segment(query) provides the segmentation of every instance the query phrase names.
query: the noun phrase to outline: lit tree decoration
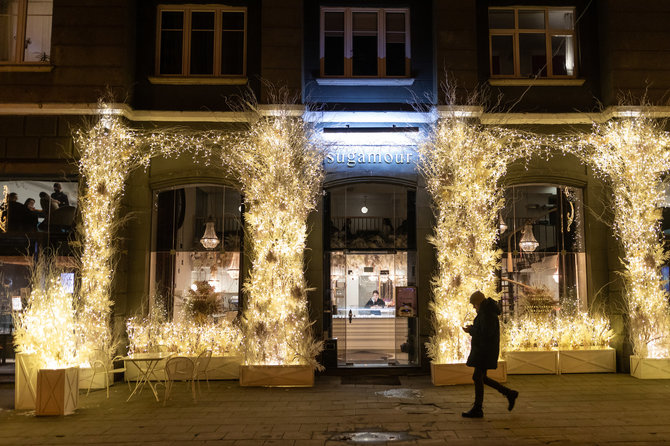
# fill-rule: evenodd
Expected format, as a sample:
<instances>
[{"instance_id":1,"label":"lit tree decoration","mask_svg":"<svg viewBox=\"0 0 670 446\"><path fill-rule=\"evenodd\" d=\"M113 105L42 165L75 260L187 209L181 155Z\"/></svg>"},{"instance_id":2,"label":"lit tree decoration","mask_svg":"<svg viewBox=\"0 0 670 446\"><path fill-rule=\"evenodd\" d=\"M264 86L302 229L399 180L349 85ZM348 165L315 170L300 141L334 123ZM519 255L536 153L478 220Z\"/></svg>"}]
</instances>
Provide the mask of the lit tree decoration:
<instances>
[{"instance_id":1,"label":"lit tree decoration","mask_svg":"<svg viewBox=\"0 0 670 446\"><path fill-rule=\"evenodd\" d=\"M316 207L321 188L323 153L310 142L311 128L300 118L291 116L289 108L284 106L271 115L263 115L256 106L252 106L253 115L249 130L240 134L234 142L232 169L237 170L245 199L245 222L251 262L250 274L244 286L247 297L247 304L242 319L244 341L245 365L317 365L315 358L322 345L313 338L307 304L307 292L303 269L303 256L307 234L307 216Z\"/></svg>"},{"instance_id":2,"label":"lit tree decoration","mask_svg":"<svg viewBox=\"0 0 670 446\"><path fill-rule=\"evenodd\" d=\"M22 312L14 312L14 338L17 351L27 354L34 354L39 368L65 368L78 365L77 360L77 340L75 330L75 312L72 294L66 293L60 281L60 270L55 267L55 257L50 254L40 254L36 263L33 267L30 281L31 289L27 304Z\"/></svg>"},{"instance_id":3,"label":"lit tree decoration","mask_svg":"<svg viewBox=\"0 0 670 446\"><path fill-rule=\"evenodd\" d=\"M467 357L470 347L470 336L461 330L472 314L468 296L478 289L489 297L498 298L496 270L499 266L500 252L495 246L498 235L498 215L504 204L503 191L500 182L511 162L544 150L544 141L538 137L501 128L485 127L453 112L437 123L429 142L420 147L421 167L427 183L427 189L433 199L436 224L433 236L429 240L437 249L438 274L433 280L433 301L429 304L432 311L434 333L427 345L428 355L437 363L463 362Z\"/></svg>"},{"instance_id":4,"label":"lit tree decoration","mask_svg":"<svg viewBox=\"0 0 670 446\"><path fill-rule=\"evenodd\" d=\"M3 184L3 198L0 204L0 232L7 232L8 207L8 198L9 190L7 186Z\"/></svg>"},{"instance_id":5,"label":"lit tree decoration","mask_svg":"<svg viewBox=\"0 0 670 446\"><path fill-rule=\"evenodd\" d=\"M624 279L626 286L625 295L630 323L630 334L634 353L641 357L670 357L670 311L668 307L668 294L663 290L660 268L666 258L664 254L660 228L661 213L657 206L662 202L667 181L665 177L670 169L670 134L664 130L661 123L645 116L643 111L627 117L600 124L595 123L591 135L579 135L575 151L585 162L595 167L596 171L608 181L611 187L614 216L614 233L621 242L623 250Z\"/></svg>"},{"instance_id":6,"label":"lit tree decoration","mask_svg":"<svg viewBox=\"0 0 670 446\"><path fill-rule=\"evenodd\" d=\"M111 289L115 258L117 250L114 237L120 224L118 213L126 179L131 169L139 164L147 165L150 157L140 155L135 134L124 125L105 103L99 102L100 120L89 129L77 131L73 137L80 148L79 170L84 184L80 207L82 218L80 233L80 241L82 245L81 260L81 281L78 320L78 333L81 337L80 356L82 362L86 362L93 350L100 349L107 351L111 343L110 316L112 302Z\"/></svg>"}]
</instances>

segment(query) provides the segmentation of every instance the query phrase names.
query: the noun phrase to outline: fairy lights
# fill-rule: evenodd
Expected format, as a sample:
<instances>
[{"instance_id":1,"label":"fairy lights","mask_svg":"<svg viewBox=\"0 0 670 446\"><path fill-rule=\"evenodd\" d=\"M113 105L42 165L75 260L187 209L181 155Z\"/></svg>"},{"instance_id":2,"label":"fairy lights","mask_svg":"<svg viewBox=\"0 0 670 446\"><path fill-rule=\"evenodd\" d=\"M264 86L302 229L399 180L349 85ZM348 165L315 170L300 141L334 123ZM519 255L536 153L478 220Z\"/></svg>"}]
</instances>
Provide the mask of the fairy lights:
<instances>
[{"instance_id":1,"label":"fairy lights","mask_svg":"<svg viewBox=\"0 0 670 446\"><path fill-rule=\"evenodd\" d=\"M667 293L663 290L660 268L667 257L664 253L660 227L661 213L657 206L662 201L670 165L670 134L664 130L661 122L649 118L643 113L638 113L625 118L593 125L593 133L576 137L574 149L584 162L593 165L597 171L611 186L614 217L614 233L621 243L623 251L622 263L624 267L625 296L630 323L630 337L636 356L654 358L670 356L670 312Z\"/></svg>"}]
</instances>

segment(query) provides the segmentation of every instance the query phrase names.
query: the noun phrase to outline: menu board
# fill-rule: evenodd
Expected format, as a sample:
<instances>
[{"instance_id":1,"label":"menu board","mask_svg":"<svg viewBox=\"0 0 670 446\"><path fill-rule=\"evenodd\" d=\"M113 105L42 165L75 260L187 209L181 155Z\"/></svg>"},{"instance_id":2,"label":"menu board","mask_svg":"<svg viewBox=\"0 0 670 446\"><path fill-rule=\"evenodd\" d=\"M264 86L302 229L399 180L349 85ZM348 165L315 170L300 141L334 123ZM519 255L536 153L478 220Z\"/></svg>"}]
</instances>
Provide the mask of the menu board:
<instances>
[{"instance_id":1,"label":"menu board","mask_svg":"<svg viewBox=\"0 0 670 446\"><path fill-rule=\"evenodd\" d=\"M417 310L417 289L413 286L398 286L395 288L396 292L396 317L415 317Z\"/></svg>"}]
</instances>

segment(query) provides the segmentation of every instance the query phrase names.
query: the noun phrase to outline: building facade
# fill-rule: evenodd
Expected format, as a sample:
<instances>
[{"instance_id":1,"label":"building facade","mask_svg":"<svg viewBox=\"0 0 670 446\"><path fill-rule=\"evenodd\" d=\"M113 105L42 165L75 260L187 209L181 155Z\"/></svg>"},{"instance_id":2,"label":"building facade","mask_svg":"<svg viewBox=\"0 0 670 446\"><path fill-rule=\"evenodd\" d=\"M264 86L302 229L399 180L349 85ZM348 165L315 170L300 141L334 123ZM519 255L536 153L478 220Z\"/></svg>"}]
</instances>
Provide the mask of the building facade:
<instances>
[{"instance_id":1,"label":"building facade","mask_svg":"<svg viewBox=\"0 0 670 446\"><path fill-rule=\"evenodd\" d=\"M316 136L326 149L322 200L311 216L305 267L314 331L327 344L321 360L329 369L345 367L428 368L424 344L431 335L431 280L436 271L435 249L428 242L434 223L431 201L418 167L418 147L427 141L436 122L455 110L489 125L506 125L542 134L589 131L592 123L617 117L622 93L646 98L663 118L670 110L661 106L670 85L668 48L670 5L661 0L633 3L621 0L536 2L491 0L371 1L232 0L225 2L132 1L16 0L0 2L0 182L18 196L7 232L0 235L0 272L3 278L3 332L9 334L12 298L26 298L28 256L46 247L59 248L59 258L76 279L72 233L77 221L78 182L77 153L71 133L97 115L99 98L105 98L132 129L171 129L237 131L246 125L236 99L252 91L263 107L277 105L272 86L287 88L297 99L294 111L316 127ZM114 318L123 321L159 299L170 317L179 317L186 294L197 282L208 282L217 293L221 312L234 314L246 305L241 285L248 271L243 234L244 200L234 179L207 163L184 156L171 159L157 157L148 168L134 170L127 181L122 214L128 218L118 238L121 253L114 277ZM625 369L630 352L625 341L625 313L620 308L619 249L606 222L608 189L587 167L571 157L529 159L511 166L504 182L506 205L500 216L501 292L504 317L517 315L527 286L545 288L556 307L603 308L612 320L620 368ZM211 228L220 245L208 250L200 239ZM467 102L470 91L482 91L480 102ZM451 87L455 93L455 104L446 95Z\"/></svg>"}]
</instances>

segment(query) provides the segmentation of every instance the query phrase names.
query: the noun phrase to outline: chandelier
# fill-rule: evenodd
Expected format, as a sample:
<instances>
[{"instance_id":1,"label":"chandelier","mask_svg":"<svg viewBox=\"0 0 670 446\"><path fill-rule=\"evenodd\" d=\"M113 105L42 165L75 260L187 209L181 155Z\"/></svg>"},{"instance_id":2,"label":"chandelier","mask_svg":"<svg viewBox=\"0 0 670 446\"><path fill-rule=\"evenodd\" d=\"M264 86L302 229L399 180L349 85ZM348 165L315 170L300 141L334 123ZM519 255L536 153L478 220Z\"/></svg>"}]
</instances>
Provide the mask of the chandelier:
<instances>
[{"instance_id":1,"label":"chandelier","mask_svg":"<svg viewBox=\"0 0 670 446\"><path fill-rule=\"evenodd\" d=\"M527 223L524 227L521 238L519 242L519 246L521 250L527 252L531 252L538 248L539 244L535 238L533 232L531 224Z\"/></svg>"},{"instance_id":2,"label":"chandelier","mask_svg":"<svg viewBox=\"0 0 670 446\"><path fill-rule=\"evenodd\" d=\"M220 242L218 238L214 227L215 221L212 217L209 217L205 224L205 230L200 242L206 249L211 250L217 247Z\"/></svg>"}]
</instances>

